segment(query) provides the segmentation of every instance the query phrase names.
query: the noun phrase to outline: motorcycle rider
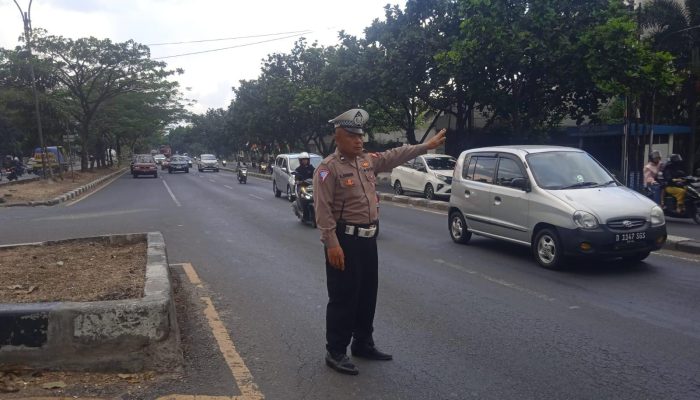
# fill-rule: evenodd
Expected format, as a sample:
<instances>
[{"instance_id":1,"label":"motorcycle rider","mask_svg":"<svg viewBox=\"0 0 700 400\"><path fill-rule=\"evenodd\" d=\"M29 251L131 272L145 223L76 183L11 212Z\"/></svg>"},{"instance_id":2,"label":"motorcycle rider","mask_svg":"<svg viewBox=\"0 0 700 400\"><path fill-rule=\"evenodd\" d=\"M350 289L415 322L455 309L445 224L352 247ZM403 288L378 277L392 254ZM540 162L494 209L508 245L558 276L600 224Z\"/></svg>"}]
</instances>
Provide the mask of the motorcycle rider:
<instances>
[{"instance_id":1,"label":"motorcycle rider","mask_svg":"<svg viewBox=\"0 0 700 400\"><path fill-rule=\"evenodd\" d=\"M306 152L302 152L299 156L299 160L300 164L295 170L296 174L295 175L296 197L297 207L304 212L304 219L307 219L306 211L301 201L300 190L300 184L309 179L313 179L314 170L315 170L314 166L310 162L310 155Z\"/></svg>"},{"instance_id":2,"label":"motorcycle rider","mask_svg":"<svg viewBox=\"0 0 700 400\"><path fill-rule=\"evenodd\" d=\"M670 154L669 161L663 168L664 176L667 182L667 185L664 191L676 199L676 213L681 214L685 213L685 208L684 201L685 203L686 190L683 186L683 179L686 174L682 167L682 157L678 154Z\"/></svg>"},{"instance_id":3,"label":"motorcycle rider","mask_svg":"<svg viewBox=\"0 0 700 400\"><path fill-rule=\"evenodd\" d=\"M649 155L649 162L644 166L643 170L644 182L645 186L652 194L652 198L657 204L661 204L662 197L661 194L661 186L657 179L659 173L662 167L661 160L661 156L659 151L654 150Z\"/></svg>"}]
</instances>

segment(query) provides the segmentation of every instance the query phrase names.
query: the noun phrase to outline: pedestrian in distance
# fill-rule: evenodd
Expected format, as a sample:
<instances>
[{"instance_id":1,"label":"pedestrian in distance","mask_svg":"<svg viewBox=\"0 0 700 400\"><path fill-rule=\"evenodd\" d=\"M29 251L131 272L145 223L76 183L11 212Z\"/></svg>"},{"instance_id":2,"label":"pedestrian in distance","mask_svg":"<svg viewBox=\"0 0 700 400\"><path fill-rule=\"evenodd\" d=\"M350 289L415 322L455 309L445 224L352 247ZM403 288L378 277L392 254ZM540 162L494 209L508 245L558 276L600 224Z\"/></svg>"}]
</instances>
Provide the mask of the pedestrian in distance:
<instances>
[{"instance_id":1,"label":"pedestrian in distance","mask_svg":"<svg viewBox=\"0 0 700 400\"><path fill-rule=\"evenodd\" d=\"M649 162L643 167L644 182L645 186L650 192L654 201L661 206L661 186L657 179L662 168L661 159L661 155L659 151L654 150L649 155Z\"/></svg>"},{"instance_id":2,"label":"pedestrian in distance","mask_svg":"<svg viewBox=\"0 0 700 400\"><path fill-rule=\"evenodd\" d=\"M373 324L377 299L378 279L378 261L376 237L378 217L376 187L376 174L390 171L397 166L443 144L445 140L445 128L423 144L396 148L380 153L365 153L363 147L363 127L370 116L363 109L351 109L329 121L335 128L336 151L325 159L316 169L313 180L316 223L321 232L321 240L324 245L326 264L327 287L329 299L326 312L326 364L338 372L355 376L360 372L345 353L350 344L352 356L373 360L392 360L392 355L380 351L375 345L373 337Z\"/></svg>"}]
</instances>

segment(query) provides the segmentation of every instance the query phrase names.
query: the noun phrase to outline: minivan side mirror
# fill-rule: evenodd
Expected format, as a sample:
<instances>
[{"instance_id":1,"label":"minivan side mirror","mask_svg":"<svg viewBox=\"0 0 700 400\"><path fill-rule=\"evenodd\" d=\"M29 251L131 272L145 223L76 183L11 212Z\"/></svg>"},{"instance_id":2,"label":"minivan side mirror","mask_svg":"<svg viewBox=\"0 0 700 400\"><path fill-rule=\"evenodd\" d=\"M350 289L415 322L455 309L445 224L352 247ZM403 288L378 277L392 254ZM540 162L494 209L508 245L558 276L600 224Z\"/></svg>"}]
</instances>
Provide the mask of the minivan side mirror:
<instances>
[{"instance_id":1,"label":"minivan side mirror","mask_svg":"<svg viewBox=\"0 0 700 400\"><path fill-rule=\"evenodd\" d=\"M417 171L422 172L427 172L426 167L424 166L418 166L416 169Z\"/></svg>"},{"instance_id":2,"label":"minivan side mirror","mask_svg":"<svg viewBox=\"0 0 700 400\"><path fill-rule=\"evenodd\" d=\"M520 189L525 191L528 192L530 191L530 187L529 182L526 178L513 178L510 184L511 187Z\"/></svg>"},{"instance_id":3,"label":"minivan side mirror","mask_svg":"<svg viewBox=\"0 0 700 400\"><path fill-rule=\"evenodd\" d=\"M288 169L285 167L283 167L281 168L283 172L288 173Z\"/></svg>"}]
</instances>

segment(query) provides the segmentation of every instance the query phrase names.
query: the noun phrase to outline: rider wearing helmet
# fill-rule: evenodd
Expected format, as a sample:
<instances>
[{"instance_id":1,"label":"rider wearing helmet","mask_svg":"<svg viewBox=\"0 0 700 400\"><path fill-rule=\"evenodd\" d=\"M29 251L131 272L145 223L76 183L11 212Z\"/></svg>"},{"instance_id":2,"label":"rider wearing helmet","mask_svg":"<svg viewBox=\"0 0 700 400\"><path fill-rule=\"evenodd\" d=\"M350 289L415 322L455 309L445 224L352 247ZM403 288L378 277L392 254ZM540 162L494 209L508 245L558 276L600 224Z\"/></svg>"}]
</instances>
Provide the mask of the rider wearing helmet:
<instances>
[{"instance_id":1,"label":"rider wearing helmet","mask_svg":"<svg viewBox=\"0 0 700 400\"><path fill-rule=\"evenodd\" d=\"M665 191L676 199L676 213L681 214L685 212L684 202L685 200L686 190L683 186L683 179L686 175L682 168L682 157L678 154L670 154L669 161L664 167L664 176L668 183Z\"/></svg>"},{"instance_id":2,"label":"rider wearing helmet","mask_svg":"<svg viewBox=\"0 0 700 400\"><path fill-rule=\"evenodd\" d=\"M308 179L313 179L314 169L313 165L311 165L310 160L310 155L306 152L302 152L299 156L300 165L295 169L296 175L296 181L304 181Z\"/></svg>"},{"instance_id":3,"label":"rider wearing helmet","mask_svg":"<svg viewBox=\"0 0 700 400\"><path fill-rule=\"evenodd\" d=\"M653 196L653 200L659 205L661 202L661 187L657 179L659 172L661 169L661 156L659 151L654 150L649 155L649 162L643 167L644 183L646 188L650 190Z\"/></svg>"}]
</instances>

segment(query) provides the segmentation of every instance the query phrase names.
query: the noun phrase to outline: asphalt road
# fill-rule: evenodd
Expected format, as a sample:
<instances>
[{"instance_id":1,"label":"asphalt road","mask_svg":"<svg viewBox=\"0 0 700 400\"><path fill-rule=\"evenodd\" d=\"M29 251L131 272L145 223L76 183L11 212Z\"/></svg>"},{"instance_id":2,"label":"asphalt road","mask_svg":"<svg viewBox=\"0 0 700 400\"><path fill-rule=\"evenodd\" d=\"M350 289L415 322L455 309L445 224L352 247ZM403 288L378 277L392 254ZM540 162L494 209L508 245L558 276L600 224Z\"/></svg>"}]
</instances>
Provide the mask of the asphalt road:
<instances>
[{"instance_id":1,"label":"asphalt road","mask_svg":"<svg viewBox=\"0 0 700 400\"><path fill-rule=\"evenodd\" d=\"M236 347L266 399L700 399L700 263L688 256L661 252L635 267L609 263L578 262L565 272L546 271L536 265L525 248L476 237L467 247L450 242L445 215L381 203L380 286L374 338L381 349L394 354L394 362L356 361L362 373L356 377L340 376L323 364L326 291L322 250L317 231L297 222L286 200L272 197L271 182L250 178L247 185L239 185L232 173L161 174L158 179L123 176L104 189L71 206L0 209L0 244L103 234L160 230L164 234L170 263L192 262L207 286Z\"/></svg>"}]
</instances>

